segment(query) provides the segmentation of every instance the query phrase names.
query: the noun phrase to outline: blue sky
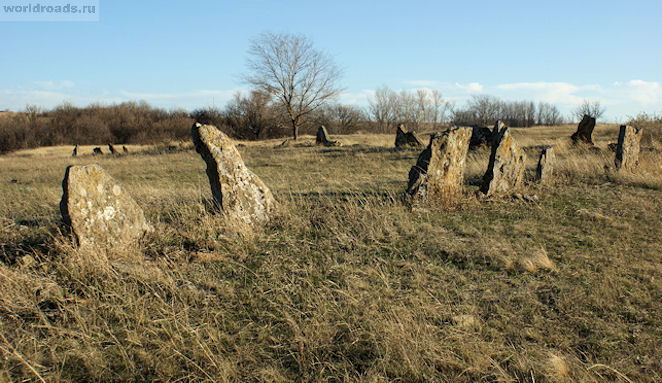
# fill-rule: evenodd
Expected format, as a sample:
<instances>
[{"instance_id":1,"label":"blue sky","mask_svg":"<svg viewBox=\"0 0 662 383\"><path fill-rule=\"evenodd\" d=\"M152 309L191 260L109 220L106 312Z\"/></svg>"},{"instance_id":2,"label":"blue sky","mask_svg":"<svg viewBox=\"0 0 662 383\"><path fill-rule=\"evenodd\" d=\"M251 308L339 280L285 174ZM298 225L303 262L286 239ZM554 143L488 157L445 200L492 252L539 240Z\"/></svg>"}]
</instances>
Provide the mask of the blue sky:
<instances>
[{"instance_id":1,"label":"blue sky","mask_svg":"<svg viewBox=\"0 0 662 383\"><path fill-rule=\"evenodd\" d=\"M317 48L330 53L344 70L342 102L366 106L372 91L385 84L393 89L435 88L459 107L473 94L490 94L509 100L535 100L555 103L566 113L584 99L599 100L607 108L607 118L617 121L641 111L662 112L662 0L636 1L382 1L198 1L194 2L99 0L99 22L0 22L0 109L21 110L28 104L52 107L66 100L77 105L143 100L160 107L193 109L213 105L221 106L237 91L249 89L239 78L245 70L249 41L264 31L302 33L309 37ZM21 0L0 1L0 5L21 2ZM23 0L25 4L40 0Z\"/></svg>"}]
</instances>

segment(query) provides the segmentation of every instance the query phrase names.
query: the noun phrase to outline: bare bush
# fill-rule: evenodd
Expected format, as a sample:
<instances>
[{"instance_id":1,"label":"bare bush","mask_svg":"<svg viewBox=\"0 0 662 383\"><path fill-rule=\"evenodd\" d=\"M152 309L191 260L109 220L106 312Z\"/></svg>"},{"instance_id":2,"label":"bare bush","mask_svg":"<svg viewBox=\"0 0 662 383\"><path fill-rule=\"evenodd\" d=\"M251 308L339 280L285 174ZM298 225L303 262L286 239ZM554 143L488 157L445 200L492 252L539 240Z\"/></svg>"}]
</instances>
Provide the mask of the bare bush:
<instances>
[{"instance_id":1,"label":"bare bush","mask_svg":"<svg viewBox=\"0 0 662 383\"><path fill-rule=\"evenodd\" d=\"M234 98L227 104L225 111L226 122L232 129L235 137L239 138L255 140L269 136L269 130L273 130L273 127L278 125L277 120L277 109L271 104L271 95L259 90L253 90L248 96L244 96L240 93L235 94Z\"/></svg>"},{"instance_id":2,"label":"bare bush","mask_svg":"<svg viewBox=\"0 0 662 383\"><path fill-rule=\"evenodd\" d=\"M596 120L600 118L605 112L605 108L601 106L600 101L594 101L584 100L573 112L573 116L578 120L582 119L584 115L587 115L596 119Z\"/></svg>"},{"instance_id":3,"label":"bare bush","mask_svg":"<svg viewBox=\"0 0 662 383\"><path fill-rule=\"evenodd\" d=\"M67 103L60 105L49 111L45 111L35 106L28 106L23 113L13 113L0 118L0 153L19 149L43 146L60 145L114 143L123 144L127 143L148 144L170 139L183 139L188 137L192 120L184 110L170 112L149 106L146 102L129 102L116 105L104 106L97 103L84 108L79 108Z\"/></svg>"}]
</instances>

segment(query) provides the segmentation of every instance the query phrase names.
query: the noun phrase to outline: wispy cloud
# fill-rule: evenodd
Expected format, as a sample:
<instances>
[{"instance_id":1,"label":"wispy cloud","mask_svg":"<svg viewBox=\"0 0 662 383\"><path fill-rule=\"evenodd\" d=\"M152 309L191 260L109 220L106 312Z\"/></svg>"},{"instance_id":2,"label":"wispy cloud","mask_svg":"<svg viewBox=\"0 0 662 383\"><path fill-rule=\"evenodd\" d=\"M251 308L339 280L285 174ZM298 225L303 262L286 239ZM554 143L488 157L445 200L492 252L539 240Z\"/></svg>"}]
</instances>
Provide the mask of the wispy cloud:
<instances>
[{"instance_id":1,"label":"wispy cloud","mask_svg":"<svg viewBox=\"0 0 662 383\"><path fill-rule=\"evenodd\" d=\"M649 82L641 80L631 80L624 84L619 83L618 87L624 87L629 97L645 106L659 105L662 101L662 88L659 82Z\"/></svg>"},{"instance_id":2,"label":"wispy cloud","mask_svg":"<svg viewBox=\"0 0 662 383\"><path fill-rule=\"evenodd\" d=\"M4 109L21 110L28 104L38 105L47 108L52 108L66 101L75 105L83 106L93 103L107 104L143 100L153 105L163 107L192 109L212 105L221 106L231 99L236 92L247 91L242 88L224 90L204 89L181 92L138 92L123 90L113 92L105 90L91 94L75 87L72 82L63 82L48 81L41 82L30 89L0 89L0 110Z\"/></svg>"},{"instance_id":3,"label":"wispy cloud","mask_svg":"<svg viewBox=\"0 0 662 383\"><path fill-rule=\"evenodd\" d=\"M374 96L375 90L364 89L359 92L350 92L344 91L339 97L339 102L345 104L363 106L368 104L370 97Z\"/></svg>"},{"instance_id":4,"label":"wispy cloud","mask_svg":"<svg viewBox=\"0 0 662 383\"><path fill-rule=\"evenodd\" d=\"M56 81L52 80L46 81L33 81L37 88L48 90L52 90L69 89L75 87L75 83L73 81L67 80Z\"/></svg>"},{"instance_id":5,"label":"wispy cloud","mask_svg":"<svg viewBox=\"0 0 662 383\"><path fill-rule=\"evenodd\" d=\"M472 82L465 85L459 83L455 83L456 88L469 93L482 93L484 88L480 83L476 82Z\"/></svg>"},{"instance_id":6,"label":"wispy cloud","mask_svg":"<svg viewBox=\"0 0 662 383\"><path fill-rule=\"evenodd\" d=\"M566 104L576 104L582 101L583 98L575 94L585 88L566 82L521 82L519 83L510 83L497 85L496 88L506 95L512 97L532 99L551 103Z\"/></svg>"},{"instance_id":7,"label":"wispy cloud","mask_svg":"<svg viewBox=\"0 0 662 383\"><path fill-rule=\"evenodd\" d=\"M188 100L202 98L210 98L212 97L224 102L229 100L238 92L246 92L246 89L240 88L228 90L211 90L207 89L182 92L176 92L170 93L166 92L162 93L156 93L134 92L122 90L119 93L124 97L131 100L141 100L157 102L159 101L176 100Z\"/></svg>"}]
</instances>

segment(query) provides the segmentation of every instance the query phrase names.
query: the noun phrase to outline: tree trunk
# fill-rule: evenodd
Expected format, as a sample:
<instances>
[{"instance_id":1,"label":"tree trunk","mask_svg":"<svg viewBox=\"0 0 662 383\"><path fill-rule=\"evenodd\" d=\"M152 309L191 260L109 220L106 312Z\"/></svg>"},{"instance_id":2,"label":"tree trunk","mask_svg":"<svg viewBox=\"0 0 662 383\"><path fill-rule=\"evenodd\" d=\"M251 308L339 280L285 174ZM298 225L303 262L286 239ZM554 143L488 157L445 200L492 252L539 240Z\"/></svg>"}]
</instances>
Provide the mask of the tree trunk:
<instances>
[{"instance_id":1,"label":"tree trunk","mask_svg":"<svg viewBox=\"0 0 662 383\"><path fill-rule=\"evenodd\" d=\"M294 119L291 120L292 125L292 129L293 137L294 140L297 140L298 134L298 130L297 121Z\"/></svg>"}]
</instances>

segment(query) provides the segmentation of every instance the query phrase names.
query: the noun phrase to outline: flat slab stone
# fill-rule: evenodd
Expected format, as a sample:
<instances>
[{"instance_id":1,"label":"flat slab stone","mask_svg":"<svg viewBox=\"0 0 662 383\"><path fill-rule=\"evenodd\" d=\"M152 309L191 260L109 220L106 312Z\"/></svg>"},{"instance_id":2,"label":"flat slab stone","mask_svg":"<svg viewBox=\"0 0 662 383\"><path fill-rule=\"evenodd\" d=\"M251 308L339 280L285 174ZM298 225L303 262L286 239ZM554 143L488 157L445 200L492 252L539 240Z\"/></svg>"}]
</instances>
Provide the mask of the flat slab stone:
<instances>
[{"instance_id":1,"label":"flat slab stone","mask_svg":"<svg viewBox=\"0 0 662 383\"><path fill-rule=\"evenodd\" d=\"M595 127L596 123L596 119L588 115L584 115L578 126L577 130L571 137L574 143L582 143L590 145L594 145L592 138L592 133Z\"/></svg>"},{"instance_id":2,"label":"flat slab stone","mask_svg":"<svg viewBox=\"0 0 662 383\"><path fill-rule=\"evenodd\" d=\"M509 132L508 127L503 126L496 134L493 141L491 153L487 171L484 175L480 191L487 196L504 193L508 192L519 187L522 183L525 167L524 163L526 158L525 154L518 146Z\"/></svg>"},{"instance_id":3,"label":"flat slab stone","mask_svg":"<svg viewBox=\"0 0 662 383\"><path fill-rule=\"evenodd\" d=\"M396 130L395 147L423 148L425 146L418 136L413 132L407 130L404 124L400 124Z\"/></svg>"},{"instance_id":4,"label":"flat slab stone","mask_svg":"<svg viewBox=\"0 0 662 383\"><path fill-rule=\"evenodd\" d=\"M154 230L146 221L143 211L127 192L98 165L94 164L85 166L70 166L66 168L65 175L62 183L63 193L60 205L61 214L65 223L70 227L77 238L80 247L97 246L105 247L130 244L137 242L146 232Z\"/></svg>"},{"instance_id":5,"label":"flat slab stone","mask_svg":"<svg viewBox=\"0 0 662 383\"><path fill-rule=\"evenodd\" d=\"M631 171L637 168L639 161L640 143L643 133L643 128L636 128L626 125L622 125L619 132L619 136L616 149L615 165L617 169L629 170Z\"/></svg>"},{"instance_id":6,"label":"flat slab stone","mask_svg":"<svg viewBox=\"0 0 662 383\"><path fill-rule=\"evenodd\" d=\"M201 155L207 166L206 171L209 180L213 198L228 219L251 225L268 222L271 214L277 209L277 204L269 188L263 183L261 179L246 167L233 141L214 126L195 123L192 128L192 138L197 152Z\"/></svg>"},{"instance_id":7,"label":"flat slab stone","mask_svg":"<svg viewBox=\"0 0 662 383\"><path fill-rule=\"evenodd\" d=\"M542 148L539 159L536 171L536 180L539 182L545 182L551 178L553 174L553 167L555 160L555 155L554 150L552 146L546 146Z\"/></svg>"},{"instance_id":8,"label":"flat slab stone","mask_svg":"<svg viewBox=\"0 0 662 383\"><path fill-rule=\"evenodd\" d=\"M464 167L470 139L472 132L471 128L460 127L450 129L440 134L433 135L427 147L419 156L416 165L412 167L409 173L409 181L406 194L413 203L438 203L447 204L455 202L462 192L464 177Z\"/></svg>"},{"instance_id":9,"label":"flat slab stone","mask_svg":"<svg viewBox=\"0 0 662 383\"><path fill-rule=\"evenodd\" d=\"M338 141L330 140L329 135L325 126L321 125L318 129L316 135L316 145L321 145L329 147L334 146L342 146L342 144Z\"/></svg>"},{"instance_id":10,"label":"flat slab stone","mask_svg":"<svg viewBox=\"0 0 662 383\"><path fill-rule=\"evenodd\" d=\"M493 135L493 131L486 127L480 126L474 126L470 129L472 129L472 135L470 141L470 149L474 149L483 145L487 145L491 144L492 139Z\"/></svg>"}]
</instances>

